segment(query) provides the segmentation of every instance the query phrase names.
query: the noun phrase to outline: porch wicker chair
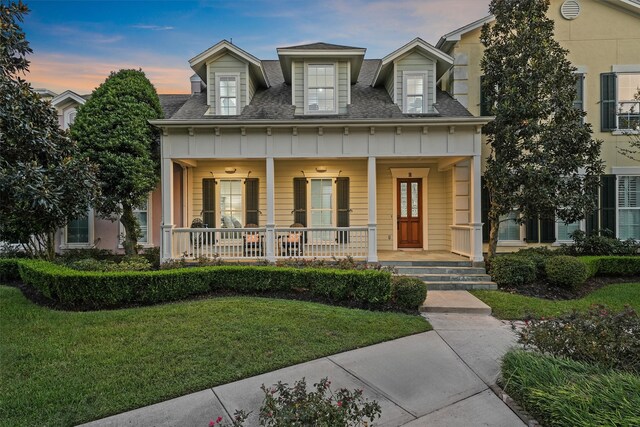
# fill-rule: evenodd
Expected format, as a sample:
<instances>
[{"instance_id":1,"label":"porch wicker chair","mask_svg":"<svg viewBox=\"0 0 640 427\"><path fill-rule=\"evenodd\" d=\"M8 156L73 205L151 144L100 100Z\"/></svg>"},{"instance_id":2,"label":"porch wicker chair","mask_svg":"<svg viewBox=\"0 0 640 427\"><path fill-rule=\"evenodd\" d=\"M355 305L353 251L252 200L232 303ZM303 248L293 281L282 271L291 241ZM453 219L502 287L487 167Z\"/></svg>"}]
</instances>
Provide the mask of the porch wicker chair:
<instances>
[{"instance_id":1,"label":"porch wicker chair","mask_svg":"<svg viewBox=\"0 0 640 427\"><path fill-rule=\"evenodd\" d=\"M305 240L306 234L302 231L298 232L291 231L286 235L280 237L280 247L281 255L288 256L303 256ZM290 228L305 228L303 224L298 223L290 224Z\"/></svg>"},{"instance_id":2,"label":"porch wicker chair","mask_svg":"<svg viewBox=\"0 0 640 427\"><path fill-rule=\"evenodd\" d=\"M260 232L247 232L243 237L243 253L245 257L260 257L264 255L263 239ZM247 224L244 228L258 228L258 224Z\"/></svg>"}]
</instances>

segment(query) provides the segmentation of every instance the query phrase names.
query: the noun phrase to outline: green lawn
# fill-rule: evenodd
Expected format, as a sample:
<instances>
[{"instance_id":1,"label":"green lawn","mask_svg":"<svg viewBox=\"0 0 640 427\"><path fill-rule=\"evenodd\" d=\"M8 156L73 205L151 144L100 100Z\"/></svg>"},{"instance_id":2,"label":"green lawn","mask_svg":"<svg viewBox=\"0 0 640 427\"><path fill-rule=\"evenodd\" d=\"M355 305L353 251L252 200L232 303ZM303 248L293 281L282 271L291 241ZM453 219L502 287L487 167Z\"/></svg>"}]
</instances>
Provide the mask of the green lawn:
<instances>
[{"instance_id":1,"label":"green lawn","mask_svg":"<svg viewBox=\"0 0 640 427\"><path fill-rule=\"evenodd\" d=\"M640 310L640 283L625 283L608 285L580 299L572 300L553 301L540 298L530 297L499 291L488 291L480 290L471 292L491 307L495 316L502 319L522 319L530 315L537 317L553 317L570 312L575 309L583 311L593 304L604 304L614 310L620 310L624 308L625 304L630 306L636 310Z\"/></svg>"},{"instance_id":2,"label":"green lawn","mask_svg":"<svg viewBox=\"0 0 640 427\"><path fill-rule=\"evenodd\" d=\"M429 330L429 324L418 316L350 309L305 302L244 297L233 297L183 302L151 307L95 312L59 312L40 307L25 299L18 289L0 286L0 426L73 425L323 356Z\"/></svg>"}]
</instances>

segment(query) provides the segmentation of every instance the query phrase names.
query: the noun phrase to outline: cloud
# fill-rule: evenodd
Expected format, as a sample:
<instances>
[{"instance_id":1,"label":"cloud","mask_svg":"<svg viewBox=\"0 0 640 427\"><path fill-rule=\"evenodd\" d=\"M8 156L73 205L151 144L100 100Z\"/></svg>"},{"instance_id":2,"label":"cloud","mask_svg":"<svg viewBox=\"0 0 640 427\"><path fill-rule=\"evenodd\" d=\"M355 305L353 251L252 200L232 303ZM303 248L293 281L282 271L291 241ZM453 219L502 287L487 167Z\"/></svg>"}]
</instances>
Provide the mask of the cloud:
<instances>
[{"instance_id":1,"label":"cloud","mask_svg":"<svg viewBox=\"0 0 640 427\"><path fill-rule=\"evenodd\" d=\"M150 25L138 24L136 25L132 25L131 28L141 29L155 31L165 31L172 30L175 28L172 26L168 26Z\"/></svg>"},{"instance_id":2,"label":"cloud","mask_svg":"<svg viewBox=\"0 0 640 427\"><path fill-rule=\"evenodd\" d=\"M80 44L82 45L91 44L110 45L122 41L125 37L119 34L111 34L94 31L83 30L76 27L64 25L55 25L47 28L47 31L53 36L59 39L61 38L66 42L72 44Z\"/></svg>"},{"instance_id":3,"label":"cloud","mask_svg":"<svg viewBox=\"0 0 640 427\"><path fill-rule=\"evenodd\" d=\"M174 58L142 54L138 55L139 60L111 60L99 57L91 57L66 54L36 54L31 57L30 72L27 76L27 80L35 87L49 89L59 93L65 90L69 89L82 94L90 93L106 79L110 72L122 69L142 69L153 84L159 93L189 93L190 87L189 78L193 73L187 65L175 67L167 64L182 64L184 61L178 61Z\"/></svg>"}]
</instances>

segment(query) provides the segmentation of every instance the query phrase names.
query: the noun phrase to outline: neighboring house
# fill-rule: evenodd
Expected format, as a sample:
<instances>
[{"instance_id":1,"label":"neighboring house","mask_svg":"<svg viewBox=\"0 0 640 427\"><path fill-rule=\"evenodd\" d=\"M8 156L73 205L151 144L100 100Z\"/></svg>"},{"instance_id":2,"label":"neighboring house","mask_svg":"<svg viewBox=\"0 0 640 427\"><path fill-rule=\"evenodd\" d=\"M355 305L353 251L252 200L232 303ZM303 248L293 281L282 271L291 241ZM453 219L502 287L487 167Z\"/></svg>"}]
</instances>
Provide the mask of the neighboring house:
<instances>
[{"instance_id":1,"label":"neighboring house","mask_svg":"<svg viewBox=\"0 0 640 427\"><path fill-rule=\"evenodd\" d=\"M418 38L379 59L365 59L365 48L319 43L278 48L278 60L261 60L227 41L221 41L189 61L197 76L192 77L192 96L174 113L150 122L162 129L162 231L160 239L162 259L209 257L274 259L293 256L318 257L354 257L376 262L381 251L420 250L453 252L482 262L481 198L480 194L481 128L490 118L476 117L437 85L454 63L453 57Z\"/></svg>"},{"instance_id":2,"label":"neighboring house","mask_svg":"<svg viewBox=\"0 0 640 427\"><path fill-rule=\"evenodd\" d=\"M540 221L530 218L522 226L512 220L501 223L499 245L503 251L531 244L550 244L571 243L570 233L578 229L591 233L600 229L612 230L618 238L640 239L640 164L620 154L618 148L628 148L630 137L624 133L638 131L640 124L640 103L632 97L640 87L640 0L552 0L548 16L555 21L555 39L569 51L568 57L580 78L577 85L578 94L575 105L587 112L585 120L593 125L594 138L603 140L602 157L606 165L599 197L599 210L585 220L570 225L559 221ZM484 47L479 40L482 25L493 21L493 16L488 16L443 36L435 46L454 58L454 67L442 81L443 88L475 115L489 115L479 87L482 75L480 64ZM483 222L487 222L486 210L486 194L483 194ZM488 229L485 225L483 237L488 242ZM483 144L483 159L487 156L488 148ZM518 212L512 212L509 218L515 218Z\"/></svg>"},{"instance_id":3,"label":"neighboring house","mask_svg":"<svg viewBox=\"0 0 640 427\"><path fill-rule=\"evenodd\" d=\"M89 209L86 216L73 220L56 234L56 247L59 252L70 249L86 249L90 248L105 249L117 252L122 252L121 237L123 229L118 220L100 219L96 214L93 209ZM138 243L143 247L159 246L160 230L160 202L161 198L159 185L149 196L147 203L143 206L138 207L135 211L141 226L142 235ZM81 95L69 90L48 99L57 111L60 127L66 130L73 124L79 106L84 104L90 95ZM187 99L190 95L160 95L161 106L167 117L174 113L179 106ZM53 93L45 90L38 90L39 94Z\"/></svg>"}]
</instances>

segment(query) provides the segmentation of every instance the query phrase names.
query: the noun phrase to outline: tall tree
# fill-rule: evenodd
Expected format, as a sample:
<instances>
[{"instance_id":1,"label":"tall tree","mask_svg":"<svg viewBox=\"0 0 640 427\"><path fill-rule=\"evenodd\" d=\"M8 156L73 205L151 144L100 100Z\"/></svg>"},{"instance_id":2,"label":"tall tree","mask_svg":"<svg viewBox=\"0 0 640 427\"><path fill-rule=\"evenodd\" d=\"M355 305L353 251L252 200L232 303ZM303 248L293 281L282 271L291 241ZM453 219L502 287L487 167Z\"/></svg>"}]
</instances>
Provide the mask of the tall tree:
<instances>
[{"instance_id":1,"label":"tall tree","mask_svg":"<svg viewBox=\"0 0 640 427\"><path fill-rule=\"evenodd\" d=\"M489 12L496 16L494 22L483 26L480 38L486 49L481 64L484 75L482 88L495 120L484 127L490 151L487 161L485 176L490 197L489 219L490 223L489 257L495 255L501 218L513 210L519 212L519 221L529 218L559 219L569 223L579 220L596 207L597 191L604 164L599 160L601 141L592 140L590 124L583 122L584 113L575 108L573 103L576 97L576 80L575 69L566 58L567 53L554 38L554 22L546 16L549 0L491 0Z\"/></svg>"},{"instance_id":2,"label":"tall tree","mask_svg":"<svg viewBox=\"0 0 640 427\"><path fill-rule=\"evenodd\" d=\"M123 241L126 254L137 254L137 241L141 231L133 209L144 203L159 181L158 131L148 123L148 120L162 118L162 112L158 96L154 87L141 70L121 70L113 73L93 93L91 97L78 111L71 133L89 159L99 166L98 178L102 195L95 203L99 217L110 218L118 214L125 231Z\"/></svg>"},{"instance_id":3,"label":"tall tree","mask_svg":"<svg viewBox=\"0 0 640 427\"><path fill-rule=\"evenodd\" d=\"M20 26L29 10L22 2L3 2L0 7L0 240L22 243L23 247L33 255L51 257L55 256L54 233L74 218L85 215L97 189L93 167L85 158L81 157L77 146L59 126L56 112L48 102L43 102L21 75L27 74L29 63L27 55L33 53Z\"/></svg>"}]
</instances>

